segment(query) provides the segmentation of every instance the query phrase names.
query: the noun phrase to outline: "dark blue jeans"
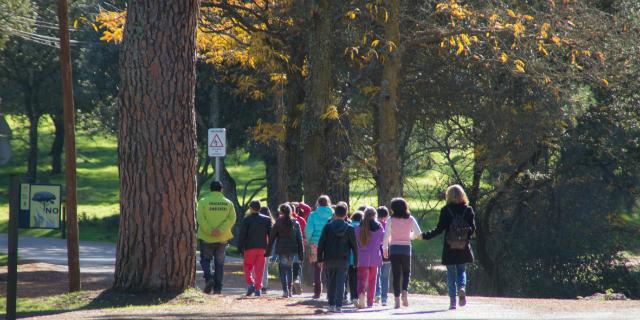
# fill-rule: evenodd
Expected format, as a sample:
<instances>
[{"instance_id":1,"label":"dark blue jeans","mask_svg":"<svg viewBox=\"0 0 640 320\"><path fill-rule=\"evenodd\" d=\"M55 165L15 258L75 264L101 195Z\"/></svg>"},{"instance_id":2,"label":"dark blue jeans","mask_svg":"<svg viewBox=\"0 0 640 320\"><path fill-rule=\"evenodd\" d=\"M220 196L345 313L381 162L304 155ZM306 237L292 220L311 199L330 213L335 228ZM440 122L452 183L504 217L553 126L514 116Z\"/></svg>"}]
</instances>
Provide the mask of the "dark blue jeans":
<instances>
[{"instance_id":1,"label":"dark blue jeans","mask_svg":"<svg viewBox=\"0 0 640 320\"><path fill-rule=\"evenodd\" d=\"M221 291L224 272L225 251L227 246L227 242L221 243L207 243L199 239L200 259L200 263L203 271L205 282L212 281L214 282L213 291L217 292ZM212 276L211 269L211 260L214 260L214 270Z\"/></svg>"},{"instance_id":2,"label":"dark blue jeans","mask_svg":"<svg viewBox=\"0 0 640 320\"><path fill-rule=\"evenodd\" d=\"M283 293L288 295L291 289L293 278L293 267L294 255L279 255L279 274L281 281Z\"/></svg>"},{"instance_id":3,"label":"dark blue jeans","mask_svg":"<svg viewBox=\"0 0 640 320\"><path fill-rule=\"evenodd\" d=\"M328 294L328 301L330 306L342 307L343 300L345 288L345 282L348 269L348 261L345 261L345 265L335 264L331 264L324 267L327 275L328 289L327 296Z\"/></svg>"},{"instance_id":4,"label":"dark blue jeans","mask_svg":"<svg viewBox=\"0 0 640 320\"><path fill-rule=\"evenodd\" d=\"M461 289L466 287L466 271L465 264L460 264L456 265L446 265L447 271L447 279L449 295L451 298L455 298L457 294L457 290Z\"/></svg>"}]
</instances>

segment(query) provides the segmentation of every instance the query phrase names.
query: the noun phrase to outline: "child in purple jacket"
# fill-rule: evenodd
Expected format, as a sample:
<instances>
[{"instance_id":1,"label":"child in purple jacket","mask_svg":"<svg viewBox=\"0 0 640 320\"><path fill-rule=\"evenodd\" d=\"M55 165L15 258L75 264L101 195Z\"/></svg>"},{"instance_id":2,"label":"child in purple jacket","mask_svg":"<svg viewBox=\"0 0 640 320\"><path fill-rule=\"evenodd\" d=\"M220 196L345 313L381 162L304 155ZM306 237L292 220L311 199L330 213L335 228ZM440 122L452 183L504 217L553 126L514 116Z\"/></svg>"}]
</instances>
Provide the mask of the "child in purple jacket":
<instances>
[{"instance_id":1,"label":"child in purple jacket","mask_svg":"<svg viewBox=\"0 0 640 320\"><path fill-rule=\"evenodd\" d=\"M382 259L381 248L383 243L384 233L382 226L377 220L377 211L374 207L367 206L364 212L364 217L359 226L355 228L355 233L358 245L358 267L357 271L358 303L357 308L372 307L374 300L378 267L382 266ZM365 306L365 288L366 290L366 295L367 301Z\"/></svg>"}]
</instances>

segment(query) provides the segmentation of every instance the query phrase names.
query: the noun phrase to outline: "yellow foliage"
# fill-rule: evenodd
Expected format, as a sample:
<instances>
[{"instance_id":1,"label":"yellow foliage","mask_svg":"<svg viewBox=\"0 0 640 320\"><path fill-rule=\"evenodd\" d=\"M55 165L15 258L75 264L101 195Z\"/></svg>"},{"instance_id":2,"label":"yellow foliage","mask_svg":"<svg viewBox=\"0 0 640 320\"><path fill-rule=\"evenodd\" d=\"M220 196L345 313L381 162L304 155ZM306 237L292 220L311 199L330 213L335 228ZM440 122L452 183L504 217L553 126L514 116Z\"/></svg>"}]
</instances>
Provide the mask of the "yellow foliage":
<instances>
[{"instance_id":1,"label":"yellow foliage","mask_svg":"<svg viewBox=\"0 0 640 320\"><path fill-rule=\"evenodd\" d=\"M552 81L550 77L546 75L544 75L544 83L546 84L550 84Z\"/></svg>"},{"instance_id":2,"label":"yellow foliage","mask_svg":"<svg viewBox=\"0 0 640 320\"><path fill-rule=\"evenodd\" d=\"M603 78L602 81L605 86L608 86L609 85L609 81L605 78Z\"/></svg>"},{"instance_id":3,"label":"yellow foliage","mask_svg":"<svg viewBox=\"0 0 640 320\"><path fill-rule=\"evenodd\" d=\"M555 35L554 35L551 37L551 41L555 44L559 46L560 46L561 41L560 37L559 37Z\"/></svg>"},{"instance_id":4,"label":"yellow foliage","mask_svg":"<svg viewBox=\"0 0 640 320\"><path fill-rule=\"evenodd\" d=\"M501 55L500 60L504 63L506 63L508 61L508 57L506 53L503 52Z\"/></svg>"},{"instance_id":5,"label":"yellow foliage","mask_svg":"<svg viewBox=\"0 0 640 320\"><path fill-rule=\"evenodd\" d=\"M263 122L262 119L258 119L257 123L253 130L251 130L251 134L254 141L262 143L269 143L273 141L278 142L284 141L285 135L285 129L282 124Z\"/></svg>"},{"instance_id":6,"label":"yellow foliage","mask_svg":"<svg viewBox=\"0 0 640 320\"><path fill-rule=\"evenodd\" d=\"M465 45L470 45L471 43L471 41L468 35L464 33L460 35L460 38Z\"/></svg>"},{"instance_id":7,"label":"yellow foliage","mask_svg":"<svg viewBox=\"0 0 640 320\"><path fill-rule=\"evenodd\" d=\"M523 17L525 20L530 22L534 20L534 17L530 15L524 15Z\"/></svg>"},{"instance_id":8,"label":"yellow foliage","mask_svg":"<svg viewBox=\"0 0 640 320\"><path fill-rule=\"evenodd\" d=\"M516 18L517 16L513 10L509 9L507 10L507 14L509 17Z\"/></svg>"},{"instance_id":9,"label":"yellow foliage","mask_svg":"<svg viewBox=\"0 0 640 320\"><path fill-rule=\"evenodd\" d=\"M327 106L325 113L320 116L321 119L324 120L335 120L339 119L339 114L335 105L331 105Z\"/></svg>"},{"instance_id":10,"label":"yellow foliage","mask_svg":"<svg viewBox=\"0 0 640 320\"><path fill-rule=\"evenodd\" d=\"M372 47L376 47L379 43L379 40L377 39L375 40L373 40L371 44Z\"/></svg>"},{"instance_id":11,"label":"yellow foliage","mask_svg":"<svg viewBox=\"0 0 640 320\"><path fill-rule=\"evenodd\" d=\"M549 54L547 50L544 46L544 42L542 41L538 41L538 51L539 51L544 54L542 55L548 56L548 54Z\"/></svg>"},{"instance_id":12,"label":"yellow foliage","mask_svg":"<svg viewBox=\"0 0 640 320\"><path fill-rule=\"evenodd\" d=\"M522 23L518 22L513 25L513 33L514 37L518 38L521 34L522 35L525 30L525 26Z\"/></svg>"},{"instance_id":13,"label":"yellow foliage","mask_svg":"<svg viewBox=\"0 0 640 320\"><path fill-rule=\"evenodd\" d=\"M357 12L352 10L351 10L346 13L346 15L347 17L352 20L356 19L357 15Z\"/></svg>"},{"instance_id":14,"label":"yellow foliage","mask_svg":"<svg viewBox=\"0 0 640 320\"><path fill-rule=\"evenodd\" d=\"M515 60L514 63L515 68L516 72L521 73L525 73L525 63L521 60Z\"/></svg>"},{"instance_id":15,"label":"yellow foliage","mask_svg":"<svg viewBox=\"0 0 640 320\"><path fill-rule=\"evenodd\" d=\"M100 29L104 29L102 36L100 39L101 41L110 42L121 43L123 35L123 30L126 19L126 11L119 12L117 11L111 11L101 10L99 14L95 17L95 21L99 23L99 27L94 24L91 24L96 32Z\"/></svg>"},{"instance_id":16,"label":"yellow foliage","mask_svg":"<svg viewBox=\"0 0 640 320\"><path fill-rule=\"evenodd\" d=\"M458 37L457 41L457 45L458 47L456 51L456 55L460 55L465 49L463 44Z\"/></svg>"}]
</instances>

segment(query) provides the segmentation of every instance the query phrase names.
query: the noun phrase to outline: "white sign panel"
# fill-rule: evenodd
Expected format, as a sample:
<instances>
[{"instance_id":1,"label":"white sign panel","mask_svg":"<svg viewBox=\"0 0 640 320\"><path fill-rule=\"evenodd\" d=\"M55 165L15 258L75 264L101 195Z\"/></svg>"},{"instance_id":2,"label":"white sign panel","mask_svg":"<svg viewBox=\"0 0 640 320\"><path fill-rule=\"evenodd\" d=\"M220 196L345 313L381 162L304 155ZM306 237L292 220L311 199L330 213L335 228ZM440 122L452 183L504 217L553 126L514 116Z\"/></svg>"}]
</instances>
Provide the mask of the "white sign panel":
<instances>
[{"instance_id":1,"label":"white sign panel","mask_svg":"<svg viewBox=\"0 0 640 320\"><path fill-rule=\"evenodd\" d=\"M208 131L208 157L222 157L226 156L226 129L222 128L210 128Z\"/></svg>"}]
</instances>

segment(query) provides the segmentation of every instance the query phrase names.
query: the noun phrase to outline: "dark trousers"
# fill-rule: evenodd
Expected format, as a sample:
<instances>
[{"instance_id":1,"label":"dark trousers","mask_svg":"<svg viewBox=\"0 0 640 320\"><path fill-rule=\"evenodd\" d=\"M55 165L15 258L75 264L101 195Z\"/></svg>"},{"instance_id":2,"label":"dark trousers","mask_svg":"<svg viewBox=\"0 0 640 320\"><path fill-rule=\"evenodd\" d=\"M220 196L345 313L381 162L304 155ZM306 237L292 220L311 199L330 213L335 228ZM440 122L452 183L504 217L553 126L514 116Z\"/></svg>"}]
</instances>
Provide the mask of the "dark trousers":
<instances>
[{"instance_id":1,"label":"dark trousers","mask_svg":"<svg viewBox=\"0 0 640 320\"><path fill-rule=\"evenodd\" d=\"M355 266L349 266L348 271L348 282L350 297L351 300L358 299L357 288L357 267Z\"/></svg>"},{"instance_id":2,"label":"dark trousers","mask_svg":"<svg viewBox=\"0 0 640 320\"><path fill-rule=\"evenodd\" d=\"M300 278L302 274L302 266L301 262L294 262L293 265L293 281L295 282L296 280L300 282L301 279Z\"/></svg>"},{"instance_id":3,"label":"dark trousers","mask_svg":"<svg viewBox=\"0 0 640 320\"><path fill-rule=\"evenodd\" d=\"M328 295L328 301L330 306L342 307L343 298L344 296L345 282L347 274L348 265L330 265L325 267L327 275L328 289L327 291Z\"/></svg>"},{"instance_id":4,"label":"dark trousers","mask_svg":"<svg viewBox=\"0 0 640 320\"><path fill-rule=\"evenodd\" d=\"M293 269L292 271L294 256L288 255L279 255L279 274L281 281L283 293L288 295L291 291L291 287L293 280Z\"/></svg>"},{"instance_id":5,"label":"dark trousers","mask_svg":"<svg viewBox=\"0 0 640 320\"><path fill-rule=\"evenodd\" d=\"M322 292L322 268L320 268L320 267L317 262L313 263L314 273L313 283L314 291L314 296L319 298Z\"/></svg>"},{"instance_id":6,"label":"dark trousers","mask_svg":"<svg viewBox=\"0 0 640 320\"><path fill-rule=\"evenodd\" d=\"M410 278L411 259L411 255L399 254L392 254L388 257L390 257L392 273L393 283L393 289L395 297L399 297L401 292L408 290L408 286Z\"/></svg>"},{"instance_id":7,"label":"dark trousers","mask_svg":"<svg viewBox=\"0 0 640 320\"><path fill-rule=\"evenodd\" d=\"M217 292L221 291L224 272L225 251L227 244L226 242L222 243L207 243L199 239L200 259L200 263L203 271L205 282L214 281L213 291ZM212 275L211 268L211 261L214 260L214 270Z\"/></svg>"}]
</instances>

